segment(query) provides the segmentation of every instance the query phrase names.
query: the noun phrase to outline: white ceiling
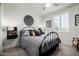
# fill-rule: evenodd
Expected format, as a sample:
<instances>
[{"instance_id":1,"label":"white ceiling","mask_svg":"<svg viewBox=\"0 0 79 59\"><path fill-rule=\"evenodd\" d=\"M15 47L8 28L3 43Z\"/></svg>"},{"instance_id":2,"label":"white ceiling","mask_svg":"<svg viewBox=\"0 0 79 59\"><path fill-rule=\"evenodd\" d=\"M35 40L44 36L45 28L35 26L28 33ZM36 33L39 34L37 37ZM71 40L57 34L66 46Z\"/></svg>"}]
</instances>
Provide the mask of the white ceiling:
<instances>
[{"instance_id":1,"label":"white ceiling","mask_svg":"<svg viewBox=\"0 0 79 59\"><path fill-rule=\"evenodd\" d=\"M51 6L46 9L46 10L43 10L43 8L45 7L45 3L10 3L10 4L8 4L8 6L18 6L18 8L21 8L21 9L26 10L26 11L29 10L29 11L32 11L34 13L42 16L52 12L55 12L56 11L67 7L73 5L74 3L57 3L58 5L57 7L53 5L53 3L51 3ZM7 4L6 5L7 5Z\"/></svg>"}]
</instances>

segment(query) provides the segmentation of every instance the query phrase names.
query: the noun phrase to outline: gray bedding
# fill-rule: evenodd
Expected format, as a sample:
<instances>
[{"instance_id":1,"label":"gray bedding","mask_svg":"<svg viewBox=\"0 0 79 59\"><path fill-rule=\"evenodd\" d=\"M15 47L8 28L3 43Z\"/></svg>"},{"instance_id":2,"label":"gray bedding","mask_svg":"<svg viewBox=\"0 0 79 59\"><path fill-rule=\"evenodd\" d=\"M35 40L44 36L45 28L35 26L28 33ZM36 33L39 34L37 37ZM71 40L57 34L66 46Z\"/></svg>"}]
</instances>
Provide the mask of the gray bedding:
<instances>
[{"instance_id":1,"label":"gray bedding","mask_svg":"<svg viewBox=\"0 0 79 59\"><path fill-rule=\"evenodd\" d=\"M43 42L47 42L45 44L42 44L43 47L45 47L44 45L46 44L47 47L45 49L42 49L42 52L44 52L59 42L59 39L57 39L58 38L58 35L55 33L49 34L47 37L46 34L43 34L39 36L29 36L29 34L28 31L23 31L21 32L20 43L22 48L24 48L25 50L28 53L28 55L30 55L30 56L36 56L39 55L39 48L42 42L42 40ZM43 41L44 38L46 39ZM50 40L51 40L51 43L50 43ZM45 37L46 37L46 38Z\"/></svg>"},{"instance_id":2,"label":"gray bedding","mask_svg":"<svg viewBox=\"0 0 79 59\"><path fill-rule=\"evenodd\" d=\"M40 36L28 36L22 35L21 38L21 44L22 48L26 48L25 49L28 54L29 55L33 56L36 55L34 56L39 55L39 47L41 43L45 36L45 34L44 34Z\"/></svg>"}]
</instances>

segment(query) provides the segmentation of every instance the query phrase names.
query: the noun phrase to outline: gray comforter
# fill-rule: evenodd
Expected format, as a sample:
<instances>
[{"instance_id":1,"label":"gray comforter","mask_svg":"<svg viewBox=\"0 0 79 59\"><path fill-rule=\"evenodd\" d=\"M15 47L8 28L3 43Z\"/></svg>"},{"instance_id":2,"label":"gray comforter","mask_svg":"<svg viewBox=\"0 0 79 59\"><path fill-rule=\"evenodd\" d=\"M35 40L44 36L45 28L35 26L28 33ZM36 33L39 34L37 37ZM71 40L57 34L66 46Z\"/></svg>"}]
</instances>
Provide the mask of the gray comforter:
<instances>
[{"instance_id":1,"label":"gray comforter","mask_svg":"<svg viewBox=\"0 0 79 59\"><path fill-rule=\"evenodd\" d=\"M46 36L46 34L43 34L41 36L29 36L28 31L23 31L21 32L20 43L22 48L25 48L25 50L28 53L28 55L30 55L30 56L36 56L39 55L39 48L42 42L42 40L43 42L46 42L46 48L42 50L43 53L44 51L48 50L50 48L59 42L59 39L56 38L59 38L58 35L55 32L51 34L49 33L49 35ZM43 47L45 47L45 44L42 44ZM44 38L46 39L43 41ZM51 44L49 43L51 41ZM46 38L45 37L46 37Z\"/></svg>"},{"instance_id":2,"label":"gray comforter","mask_svg":"<svg viewBox=\"0 0 79 59\"><path fill-rule=\"evenodd\" d=\"M35 54L35 56L39 55L39 47L41 43L45 36L44 34L40 36L24 36L26 35L21 36L21 44L22 48L26 48L25 49L28 54L29 55L34 56Z\"/></svg>"}]
</instances>

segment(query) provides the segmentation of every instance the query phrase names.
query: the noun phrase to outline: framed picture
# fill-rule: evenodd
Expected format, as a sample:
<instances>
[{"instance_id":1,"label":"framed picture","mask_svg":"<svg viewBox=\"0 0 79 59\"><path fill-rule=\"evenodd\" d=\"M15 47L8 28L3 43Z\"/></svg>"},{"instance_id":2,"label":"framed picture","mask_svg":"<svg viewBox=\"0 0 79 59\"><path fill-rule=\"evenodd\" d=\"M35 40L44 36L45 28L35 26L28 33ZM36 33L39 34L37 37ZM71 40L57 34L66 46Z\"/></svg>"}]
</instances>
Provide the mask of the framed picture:
<instances>
[{"instance_id":1,"label":"framed picture","mask_svg":"<svg viewBox=\"0 0 79 59\"><path fill-rule=\"evenodd\" d=\"M79 24L79 14L75 15L75 26L78 26Z\"/></svg>"},{"instance_id":2,"label":"framed picture","mask_svg":"<svg viewBox=\"0 0 79 59\"><path fill-rule=\"evenodd\" d=\"M51 20L47 20L46 22L46 26L47 28L51 28Z\"/></svg>"}]
</instances>

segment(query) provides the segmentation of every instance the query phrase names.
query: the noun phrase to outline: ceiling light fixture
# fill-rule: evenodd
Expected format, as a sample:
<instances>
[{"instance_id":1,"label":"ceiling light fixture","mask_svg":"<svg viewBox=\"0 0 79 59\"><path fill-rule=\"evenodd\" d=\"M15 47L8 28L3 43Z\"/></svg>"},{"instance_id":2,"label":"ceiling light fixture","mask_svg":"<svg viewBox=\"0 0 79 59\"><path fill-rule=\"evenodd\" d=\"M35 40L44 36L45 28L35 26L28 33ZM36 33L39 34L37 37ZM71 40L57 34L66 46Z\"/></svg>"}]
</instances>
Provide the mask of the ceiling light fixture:
<instances>
[{"instance_id":1,"label":"ceiling light fixture","mask_svg":"<svg viewBox=\"0 0 79 59\"><path fill-rule=\"evenodd\" d=\"M50 7L50 3L46 3L45 6L46 7Z\"/></svg>"},{"instance_id":2,"label":"ceiling light fixture","mask_svg":"<svg viewBox=\"0 0 79 59\"><path fill-rule=\"evenodd\" d=\"M43 9L44 10L46 10L49 6L50 8L50 3L45 3Z\"/></svg>"},{"instance_id":3,"label":"ceiling light fixture","mask_svg":"<svg viewBox=\"0 0 79 59\"><path fill-rule=\"evenodd\" d=\"M51 3L53 4L49 3L45 3L43 9L44 10L45 10L52 6L54 7L58 7L60 5L57 3Z\"/></svg>"}]
</instances>

